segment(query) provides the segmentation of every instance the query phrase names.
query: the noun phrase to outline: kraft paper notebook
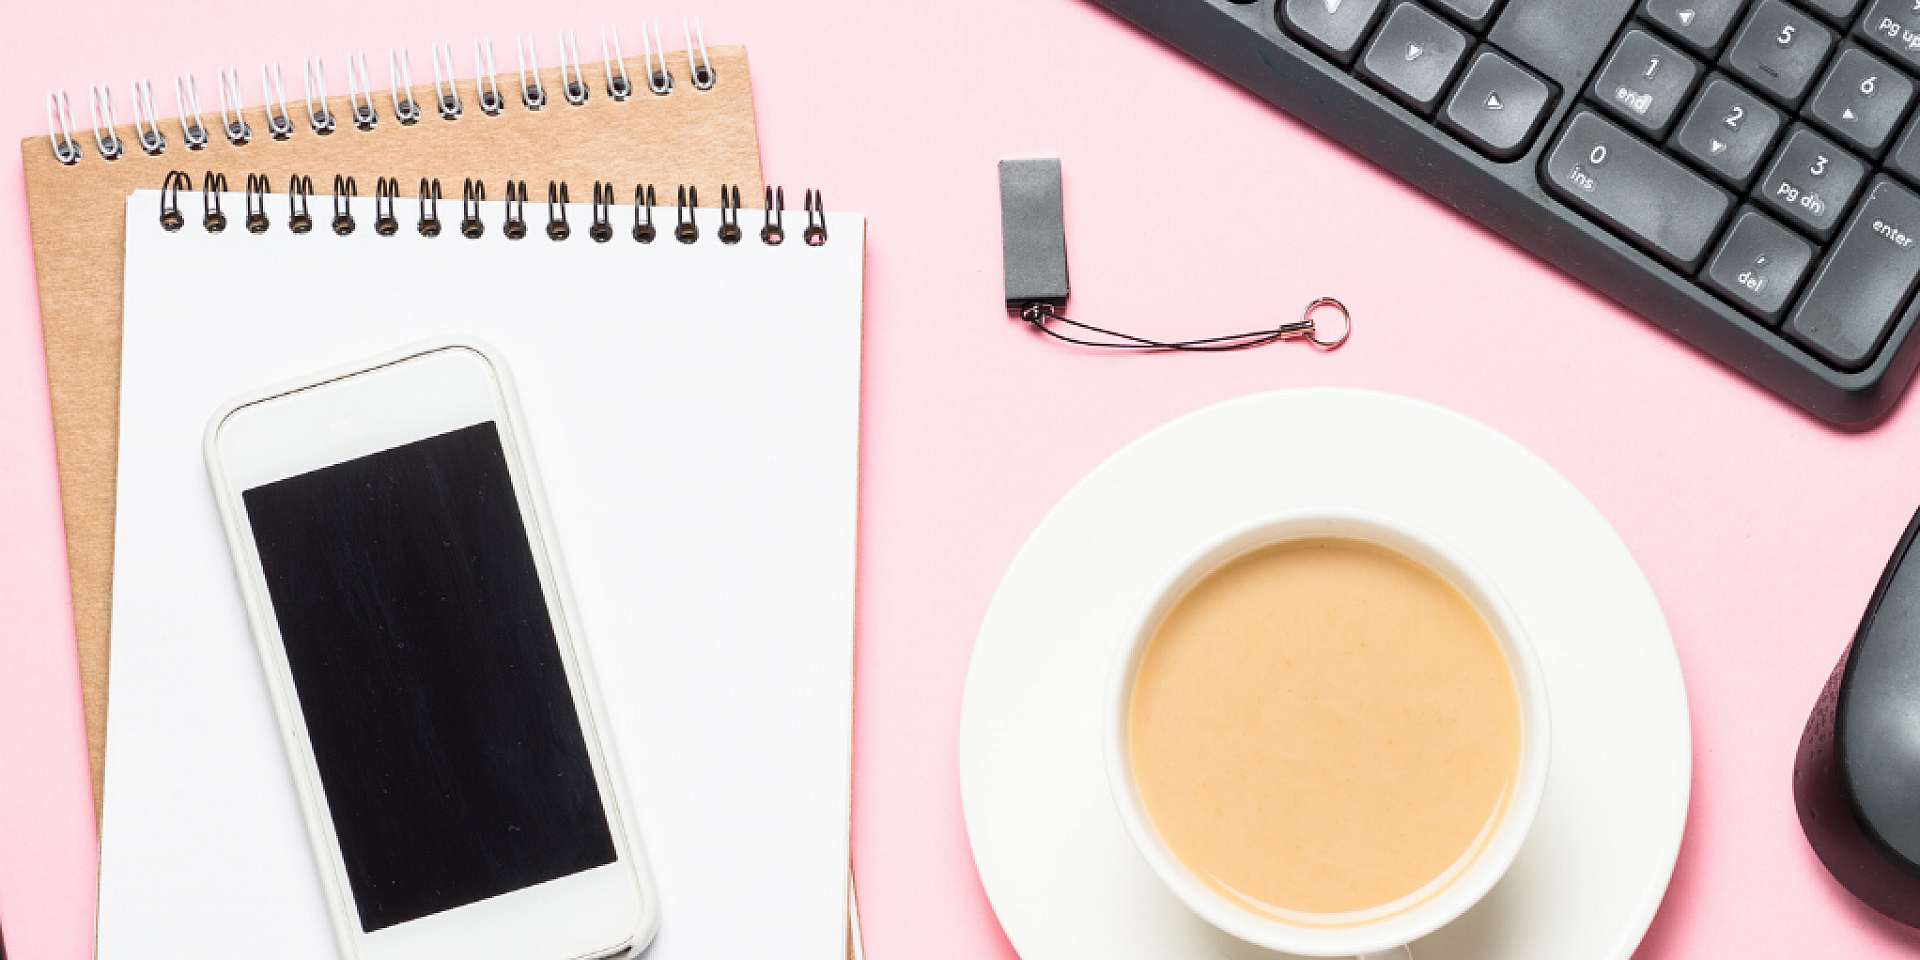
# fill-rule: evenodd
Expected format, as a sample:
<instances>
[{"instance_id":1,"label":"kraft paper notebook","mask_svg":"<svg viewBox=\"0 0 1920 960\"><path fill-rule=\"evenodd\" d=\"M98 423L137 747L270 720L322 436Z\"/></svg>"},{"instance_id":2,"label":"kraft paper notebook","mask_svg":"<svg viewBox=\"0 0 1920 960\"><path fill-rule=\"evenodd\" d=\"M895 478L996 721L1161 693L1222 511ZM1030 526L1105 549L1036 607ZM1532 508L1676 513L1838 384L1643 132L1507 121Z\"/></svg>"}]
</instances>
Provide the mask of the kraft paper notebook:
<instances>
[{"instance_id":1,"label":"kraft paper notebook","mask_svg":"<svg viewBox=\"0 0 1920 960\"><path fill-rule=\"evenodd\" d=\"M503 184L508 177L569 180L582 190L595 180L701 185L709 205L720 183L736 184L757 205L761 178L746 49L739 46L701 46L620 59L590 58L581 68L576 44L567 50L567 67L530 71L538 109L529 108L515 54L492 61L503 70L479 69L491 47L435 49L445 66L395 58L373 64L376 75L394 74L393 88L372 90L364 59L314 72L298 63L282 75L267 67L236 72L229 98L226 83L157 85L89 103L87 96L49 107L51 134L22 141L57 447L96 812L102 800L120 357L122 222L126 197L135 189L155 189L173 168L224 174L237 191L251 173L264 174L282 191L293 174L310 174L323 189L334 173L355 177L364 195L379 176L397 177L410 191L420 177L439 178L457 193L465 176ZM534 53L546 64L564 62L550 44ZM155 99L177 115L161 120ZM325 96L350 85L352 96ZM223 118L222 105L240 103Z\"/></svg>"},{"instance_id":2,"label":"kraft paper notebook","mask_svg":"<svg viewBox=\"0 0 1920 960\"><path fill-rule=\"evenodd\" d=\"M206 193L194 187L136 193L125 204L126 267L110 706L97 953L103 959L253 955L265 943L282 960L327 960L335 955L328 913L205 466L201 439L211 416L232 396L427 339L455 335L487 341L512 373L585 645L591 650L632 808L660 891L660 928L647 960L759 957L834 960L849 953L848 836L865 220L856 215L786 209L771 232L766 211L681 207L677 185L662 184L658 206L635 209L630 182L617 184L617 203L548 206L548 177L528 183L528 203L395 200L338 196L317 170L314 195ZM305 234L288 229L303 202L312 219ZM418 223L436 213L442 229L426 237ZM593 194L591 181L571 183L573 197ZM343 210L354 222L344 236L333 226ZM651 243L633 237L645 223L656 226Z\"/></svg>"}]
</instances>

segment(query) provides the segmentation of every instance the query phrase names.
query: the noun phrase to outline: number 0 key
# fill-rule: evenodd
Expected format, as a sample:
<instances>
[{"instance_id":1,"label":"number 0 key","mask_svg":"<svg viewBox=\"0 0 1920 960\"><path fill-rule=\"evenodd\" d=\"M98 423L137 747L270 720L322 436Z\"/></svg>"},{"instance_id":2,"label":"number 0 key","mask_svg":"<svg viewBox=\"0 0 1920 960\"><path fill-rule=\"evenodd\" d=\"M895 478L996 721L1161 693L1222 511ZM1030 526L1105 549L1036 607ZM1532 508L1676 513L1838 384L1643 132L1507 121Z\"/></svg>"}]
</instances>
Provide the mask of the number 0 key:
<instances>
[{"instance_id":1,"label":"number 0 key","mask_svg":"<svg viewBox=\"0 0 1920 960\"><path fill-rule=\"evenodd\" d=\"M1731 194L1584 107L1579 110L1547 156L1544 172L1548 190L1662 258L1691 272L1699 263L1732 204Z\"/></svg>"}]
</instances>

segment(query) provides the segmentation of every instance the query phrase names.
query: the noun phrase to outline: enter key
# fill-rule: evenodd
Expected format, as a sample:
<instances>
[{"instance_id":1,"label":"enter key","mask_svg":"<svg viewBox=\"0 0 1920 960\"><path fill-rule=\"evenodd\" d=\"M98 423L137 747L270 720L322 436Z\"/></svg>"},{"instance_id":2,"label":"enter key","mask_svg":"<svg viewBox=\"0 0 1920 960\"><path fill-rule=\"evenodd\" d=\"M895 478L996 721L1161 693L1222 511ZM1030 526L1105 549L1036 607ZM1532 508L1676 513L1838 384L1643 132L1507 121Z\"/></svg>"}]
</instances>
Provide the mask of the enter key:
<instances>
[{"instance_id":1,"label":"enter key","mask_svg":"<svg viewBox=\"0 0 1920 960\"><path fill-rule=\"evenodd\" d=\"M1920 276L1920 197L1883 175L1877 178L1830 252L1785 328L1787 334L1833 365L1848 371L1866 367L1902 312Z\"/></svg>"}]
</instances>

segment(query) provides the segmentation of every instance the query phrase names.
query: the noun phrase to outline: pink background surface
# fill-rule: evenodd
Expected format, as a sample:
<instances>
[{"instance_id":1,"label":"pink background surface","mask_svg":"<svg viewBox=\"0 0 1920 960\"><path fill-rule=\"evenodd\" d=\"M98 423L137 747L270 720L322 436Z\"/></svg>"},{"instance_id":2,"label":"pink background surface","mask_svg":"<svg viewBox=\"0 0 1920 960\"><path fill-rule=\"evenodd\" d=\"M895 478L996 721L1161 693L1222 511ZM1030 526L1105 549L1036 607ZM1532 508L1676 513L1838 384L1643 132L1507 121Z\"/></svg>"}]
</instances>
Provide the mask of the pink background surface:
<instances>
[{"instance_id":1,"label":"pink background surface","mask_svg":"<svg viewBox=\"0 0 1920 960\"><path fill-rule=\"evenodd\" d=\"M787 3L699 0L709 41L750 45L766 173L773 183L820 186L833 207L870 215L854 844L869 950L879 960L1012 957L972 866L959 805L956 762L959 703L976 630L1006 564L1054 500L1108 454L1154 425L1207 404L1257 391L1322 384L1374 388L1434 401L1487 422L1537 451L1593 499L1639 558L1670 618L1693 706L1694 802L1675 880L1639 957L1917 956L1920 936L1865 910L1826 875L1800 835L1788 785L1799 730L1920 493L1920 421L1909 402L1865 436L1833 432L1089 4L1069 0ZM15 960L81 960L89 955L95 854L40 333L19 157L0 148L0 922ZM369 51L404 43L422 64L429 44L534 28L550 57L554 28L616 22L637 39L634 7L605 0L544 5L333 0L272 10L235 0L105 1L80 9L46 2L9 4L0 52L0 134L42 134L44 91L111 81L124 107L129 79L195 72L208 92L218 67ZM1027 155L1063 158L1077 316L1131 330L1197 336L1276 322L1319 294L1344 298L1358 318L1353 343L1333 355L1292 344L1221 357L1093 355L1041 342L1001 312L996 160Z\"/></svg>"}]
</instances>

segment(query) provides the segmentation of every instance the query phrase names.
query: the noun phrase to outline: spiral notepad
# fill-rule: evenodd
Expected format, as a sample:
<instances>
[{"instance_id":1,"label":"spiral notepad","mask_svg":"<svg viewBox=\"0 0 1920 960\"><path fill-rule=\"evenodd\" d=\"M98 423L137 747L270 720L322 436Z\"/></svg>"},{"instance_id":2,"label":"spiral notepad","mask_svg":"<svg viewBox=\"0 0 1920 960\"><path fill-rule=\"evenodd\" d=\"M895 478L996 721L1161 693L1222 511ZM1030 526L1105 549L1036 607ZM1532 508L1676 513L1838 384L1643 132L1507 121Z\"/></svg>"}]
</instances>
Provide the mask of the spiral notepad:
<instances>
[{"instance_id":1,"label":"spiral notepad","mask_svg":"<svg viewBox=\"0 0 1920 960\"><path fill-rule=\"evenodd\" d=\"M746 50L737 46L706 46L699 34L684 30L684 49L666 50L657 29L642 36L641 55L623 58L617 31L590 38L585 60L570 33L556 47L517 37L514 52L498 59L490 43L440 47L418 61L398 49L370 66L364 56L350 58L346 72L316 60L283 71L278 63L222 73L217 82L203 85L188 77L120 92L100 87L77 99L55 94L48 102L49 133L22 141L54 420L96 804L102 791L120 360L122 211L129 192L156 188L174 168L221 174L239 191L248 174L264 174L282 191L293 174L353 176L366 191L383 175L411 185L422 176L457 185L469 176L499 185L509 178L557 177L583 186L597 179L674 184L737 184L749 203L759 203L761 182ZM162 119L158 105L170 102L176 117ZM391 89L372 89L380 72Z\"/></svg>"},{"instance_id":2,"label":"spiral notepad","mask_svg":"<svg viewBox=\"0 0 1920 960\"><path fill-rule=\"evenodd\" d=\"M232 183L192 169L125 204L126 288L110 709L97 954L101 959L248 955L270 942L278 959L335 957L324 901L201 456L201 434L217 407L235 394L433 337L457 334L489 341L512 372L554 527L661 899L661 927L647 960L758 957L835 960L847 955L847 877L864 222L801 190L791 209L733 185L462 178L442 182L350 177L316 169L297 178Z\"/></svg>"}]
</instances>

